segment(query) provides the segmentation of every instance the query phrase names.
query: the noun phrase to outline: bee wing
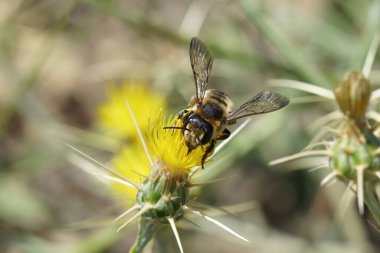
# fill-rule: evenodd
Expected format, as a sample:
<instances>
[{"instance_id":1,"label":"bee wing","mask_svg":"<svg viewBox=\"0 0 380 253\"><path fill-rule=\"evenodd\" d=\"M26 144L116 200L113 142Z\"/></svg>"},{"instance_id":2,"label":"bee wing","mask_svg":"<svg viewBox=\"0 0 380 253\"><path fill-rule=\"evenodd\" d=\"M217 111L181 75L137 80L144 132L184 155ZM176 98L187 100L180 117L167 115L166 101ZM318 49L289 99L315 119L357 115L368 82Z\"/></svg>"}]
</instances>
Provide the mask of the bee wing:
<instances>
[{"instance_id":1,"label":"bee wing","mask_svg":"<svg viewBox=\"0 0 380 253\"><path fill-rule=\"evenodd\" d=\"M264 91L256 95L245 103L230 113L226 117L227 123L233 124L235 120L244 117L259 114L267 113L278 110L285 106L289 103L289 99L282 95L274 92Z\"/></svg>"},{"instance_id":2,"label":"bee wing","mask_svg":"<svg viewBox=\"0 0 380 253\"><path fill-rule=\"evenodd\" d=\"M207 88L208 82L208 78L212 68L213 58L209 52L207 48L202 41L195 37L191 39L189 51L190 59L196 87L196 94L197 102L201 102L203 100L205 92Z\"/></svg>"}]
</instances>

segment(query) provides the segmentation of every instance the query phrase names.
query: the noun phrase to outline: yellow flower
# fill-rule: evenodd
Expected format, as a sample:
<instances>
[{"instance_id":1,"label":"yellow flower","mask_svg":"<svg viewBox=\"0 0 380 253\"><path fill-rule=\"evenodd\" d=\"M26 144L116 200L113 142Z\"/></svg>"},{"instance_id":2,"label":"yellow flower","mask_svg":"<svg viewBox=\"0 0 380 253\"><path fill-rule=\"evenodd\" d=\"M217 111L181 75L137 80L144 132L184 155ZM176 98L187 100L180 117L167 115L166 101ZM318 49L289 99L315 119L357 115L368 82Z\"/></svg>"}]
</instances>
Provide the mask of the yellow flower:
<instances>
[{"instance_id":1,"label":"yellow flower","mask_svg":"<svg viewBox=\"0 0 380 253\"><path fill-rule=\"evenodd\" d=\"M125 101L128 100L137 121L142 132L145 133L148 128L148 122L146 119L149 117L152 123L158 119L156 114L152 111L157 108L164 108L166 104L165 98L160 95L151 92L145 84L141 83L134 83L126 82L120 87L118 87L114 84L112 84L108 91L108 101L98 107L98 115L101 125L112 134L119 138L126 138L136 140L137 138L135 127L131 119L128 111L126 107Z\"/></svg>"},{"instance_id":2,"label":"yellow flower","mask_svg":"<svg viewBox=\"0 0 380 253\"><path fill-rule=\"evenodd\" d=\"M150 167L149 160L146 155L140 143L136 143L136 145L129 145L121 149L113 158L111 162L113 168L120 174L127 178L133 182L143 182L150 172L151 168ZM110 188L116 193L117 197L123 199L128 206L133 205L135 202L136 196L138 189L126 186L126 185L118 183L113 183Z\"/></svg>"},{"instance_id":3,"label":"yellow flower","mask_svg":"<svg viewBox=\"0 0 380 253\"><path fill-rule=\"evenodd\" d=\"M172 175L176 175L190 172L190 169L201 165L201 159L207 146L200 147L200 146L188 153L188 148L185 144L182 130L176 129L163 129L169 126L181 127L181 121L176 119L171 116L167 119L162 115L157 123L152 125L151 126L148 137L148 146L151 153L154 165L159 167L164 172Z\"/></svg>"},{"instance_id":4,"label":"yellow flower","mask_svg":"<svg viewBox=\"0 0 380 253\"><path fill-rule=\"evenodd\" d=\"M163 129L169 126L181 126L181 122L171 116L167 118L160 113L157 114L158 120L154 123L147 123L149 126L146 135L146 145L149 155L145 152L141 143L130 144L125 147L113 158L112 163L115 170L122 175L132 181L138 183L142 183L147 177L152 176L152 170L159 174L163 174L173 178L190 172L192 168L200 166L205 147L198 147L188 154L188 149L184 142L182 130L178 129ZM121 184L115 183L111 187L116 193L126 199L128 205L132 204L131 199L135 200L138 190ZM140 121L137 124L144 123Z\"/></svg>"}]
</instances>

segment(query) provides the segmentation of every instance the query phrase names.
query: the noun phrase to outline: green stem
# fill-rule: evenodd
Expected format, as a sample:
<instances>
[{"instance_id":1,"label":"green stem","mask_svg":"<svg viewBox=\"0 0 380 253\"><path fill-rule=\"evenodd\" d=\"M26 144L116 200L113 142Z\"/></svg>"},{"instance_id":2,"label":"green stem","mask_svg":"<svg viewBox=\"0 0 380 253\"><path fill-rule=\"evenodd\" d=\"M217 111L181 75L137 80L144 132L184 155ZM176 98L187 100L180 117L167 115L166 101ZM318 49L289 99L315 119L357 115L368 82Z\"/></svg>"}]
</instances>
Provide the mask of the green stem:
<instances>
[{"instance_id":1,"label":"green stem","mask_svg":"<svg viewBox=\"0 0 380 253\"><path fill-rule=\"evenodd\" d=\"M146 219L141 217L139 221L138 228L138 234L136 240L134 244L130 250L129 253L141 253L147 244L153 237L155 233L159 227L159 224L156 223L151 221L147 221Z\"/></svg>"},{"instance_id":2,"label":"green stem","mask_svg":"<svg viewBox=\"0 0 380 253\"><path fill-rule=\"evenodd\" d=\"M370 183L366 183L365 185L364 192L364 200L366 204L372 215L376 221L379 226L380 224L380 203L378 199L374 194L375 191L374 186L374 185Z\"/></svg>"}]
</instances>

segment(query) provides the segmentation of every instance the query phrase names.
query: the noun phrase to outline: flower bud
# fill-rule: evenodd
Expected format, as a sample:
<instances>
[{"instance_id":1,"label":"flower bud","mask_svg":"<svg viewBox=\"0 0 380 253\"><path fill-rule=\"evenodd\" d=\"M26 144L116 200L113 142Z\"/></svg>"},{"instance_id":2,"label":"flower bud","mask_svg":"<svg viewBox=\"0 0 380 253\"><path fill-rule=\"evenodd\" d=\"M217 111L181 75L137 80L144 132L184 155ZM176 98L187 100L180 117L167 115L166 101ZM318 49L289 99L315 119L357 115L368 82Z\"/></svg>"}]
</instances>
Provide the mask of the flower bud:
<instances>
[{"instance_id":1,"label":"flower bud","mask_svg":"<svg viewBox=\"0 0 380 253\"><path fill-rule=\"evenodd\" d=\"M350 118L355 119L359 119L364 117L366 111L368 106L371 93L368 80L364 77L362 73L357 71L352 71L347 74L334 90L335 96L338 104L343 114Z\"/></svg>"}]
</instances>

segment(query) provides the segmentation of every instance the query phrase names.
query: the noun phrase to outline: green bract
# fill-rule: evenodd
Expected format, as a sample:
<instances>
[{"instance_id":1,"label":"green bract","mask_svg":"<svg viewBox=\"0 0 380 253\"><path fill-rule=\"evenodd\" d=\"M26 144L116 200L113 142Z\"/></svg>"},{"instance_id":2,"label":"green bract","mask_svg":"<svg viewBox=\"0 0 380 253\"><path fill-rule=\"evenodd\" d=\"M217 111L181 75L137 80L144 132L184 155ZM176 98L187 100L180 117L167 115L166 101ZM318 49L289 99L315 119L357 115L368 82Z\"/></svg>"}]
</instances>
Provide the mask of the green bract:
<instances>
[{"instance_id":1,"label":"green bract","mask_svg":"<svg viewBox=\"0 0 380 253\"><path fill-rule=\"evenodd\" d=\"M363 143L346 135L336 140L333 144L331 148L333 154L331 158L330 163L331 168L335 171L340 178L346 181L357 180L357 169L361 166L364 170L364 179L367 181L378 180L377 175L376 177L375 172L380 170L380 160L379 156L375 153L376 148L374 145L367 143Z\"/></svg>"},{"instance_id":2,"label":"green bract","mask_svg":"<svg viewBox=\"0 0 380 253\"><path fill-rule=\"evenodd\" d=\"M149 205L153 207L143 213L142 217L164 224L168 224L167 218L170 217L176 219L181 217L183 213L182 206L189 202L189 186L187 174L173 177L158 171L153 173L153 175L149 177L144 181L143 185L137 194L136 203L142 206Z\"/></svg>"}]
</instances>

